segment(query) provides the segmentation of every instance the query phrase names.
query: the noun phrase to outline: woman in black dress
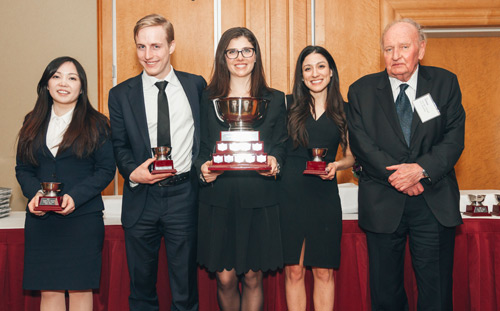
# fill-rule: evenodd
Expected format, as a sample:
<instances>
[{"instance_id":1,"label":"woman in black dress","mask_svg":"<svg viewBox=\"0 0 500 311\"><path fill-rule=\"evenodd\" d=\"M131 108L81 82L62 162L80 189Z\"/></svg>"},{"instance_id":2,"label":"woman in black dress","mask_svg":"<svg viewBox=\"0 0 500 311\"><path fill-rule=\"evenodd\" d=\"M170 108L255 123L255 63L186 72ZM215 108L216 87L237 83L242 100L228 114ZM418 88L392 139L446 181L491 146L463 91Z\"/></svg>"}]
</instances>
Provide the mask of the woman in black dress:
<instances>
[{"instance_id":1,"label":"woman in black dress","mask_svg":"<svg viewBox=\"0 0 500 311\"><path fill-rule=\"evenodd\" d=\"M200 190L198 254L198 262L212 272L216 272L219 305L222 310L262 310L264 300L262 286L263 271L274 270L282 266L282 249L279 225L279 214L276 176L285 151L286 129L286 111L284 94L268 87L265 81L259 45L253 33L245 28L238 27L227 30L222 36L217 48L214 69L211 81L202 97L201 104L201 142L200 155L196 162L196 166L204 185ZM227 97L250 97L266 98L269 102L264 119L254 124L254 129L260 132L260 140L264 142L264 152L268 154L268 160L271 170L262 172L250 171L210 171L211 155L215 145L220 139L220 132L229 129L217 119L211 99ZM239 280L242 285L242 292L239 291Z\"/></svg>"},{"instance_id":2,"label":"woman in black dress","mask_svg":"<svg viewBox=\"0 0 500 311\"><path fill-rule=\"evenodd\" d=\"M104 237L104 225L102 216L103 204L101 193L113 178L115 173L115 164L112 147L109 137L110 131L107 118L98 112L90 105L87 95L87 82L86 75L82 67L75 59L68 57L59 57L49 63L40 79L37 90L38 96L34 109L27 114L19 134L17 153L16 176L24 194L29 199L25 223L25 247L23 287L28 290L41 290L41 310L66 310L65 301L65 290L69 293L69 310L93 310L92 289L99 287L102 248ZM59 194L62 198L61 211L47 212L36 210L41 194L40 182L62 182L62 190Z\"/></svg>"},{"instance_id":3,"label":"woman in black dress","mask_svg":"<svg viewBox=\"0 0 500 311\"><path fill-rule=\"evenodd\" d=\"M306 266L312 267L314 282L314 290L313 297L315 310L333 310L334 296L334 282L333 269L339 268L342 215L335 172L349 168L353 165L354 160L348 145L347 125L344 112L344 102L340 93L338 72L334 60L327 50L318 46L307 46L299 55L296 66L293 90L293 96L287 96L289 109L287 155L280 186L281 224L284 254L286 295L289 310L306 310L306 295L304 279ZM311 160L309 148L329 148L325 159L327 175L303 175L307 160ZM336 161L335 159L339 143L343 152L343 157Z\"/></svg>"}]
</instances>

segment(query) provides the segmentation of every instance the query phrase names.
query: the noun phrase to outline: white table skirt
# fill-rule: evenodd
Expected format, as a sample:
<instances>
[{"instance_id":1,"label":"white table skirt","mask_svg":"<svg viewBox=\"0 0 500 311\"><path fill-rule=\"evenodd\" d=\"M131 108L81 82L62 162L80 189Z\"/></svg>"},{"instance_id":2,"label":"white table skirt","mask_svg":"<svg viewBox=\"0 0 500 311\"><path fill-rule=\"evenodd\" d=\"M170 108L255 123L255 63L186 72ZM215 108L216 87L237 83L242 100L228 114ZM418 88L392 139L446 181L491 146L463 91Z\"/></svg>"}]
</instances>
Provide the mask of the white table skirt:
<instances>
[{"instance_id":1,"label":"white table skirt","mask_svg":"<svg viewBox=\"0 0 500 311\"><path fill-rule=\"evenodd\" d=\"M339 192L341 200L343 212L343 220L358 220L357 210L358 212L358 199L357 195L358 189L357 185L351 183L339 184ZM121 225L120 216L121 218L121 206L122 196L103 196L104 206L105 204L104 219L105 225ZM497 204L493 194L500 194L500 190L460 190L460 211L465 213L466 207L470 202L468 198L468 194L485 194L486 198L483 204L488 206L490 212L492 208L492 204ZM0 229L7 229L24 228L25 215L25 211L16 211L10 213L10 215L4 218L0 218ZM471 218L468 216L462 215L463 218ZM492 217L495 219L500 219L500 217Z\"/></svg>"}]
</instances>

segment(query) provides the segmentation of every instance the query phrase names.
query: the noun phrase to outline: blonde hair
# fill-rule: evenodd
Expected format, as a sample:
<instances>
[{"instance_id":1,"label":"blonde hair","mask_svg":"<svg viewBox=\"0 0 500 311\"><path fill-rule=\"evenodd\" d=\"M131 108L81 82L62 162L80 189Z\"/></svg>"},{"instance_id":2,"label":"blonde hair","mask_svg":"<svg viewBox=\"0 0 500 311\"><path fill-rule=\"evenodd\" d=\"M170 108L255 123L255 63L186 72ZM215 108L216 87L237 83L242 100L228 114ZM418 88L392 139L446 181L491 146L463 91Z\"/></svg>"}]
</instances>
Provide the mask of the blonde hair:
<instances>
[{"instance_id":1,"label":"blonde hair","mask_svg":"<svg viewBox=\"0 0 500 311\"><path fill-rule=\"evenodd\" d=\"M170 44L174 39L174 30L173 26L171 22L161 15L157 14L150 14L140 19L136 24L134 28L134 41L139 31L144 28L154 26L162 26L165 31L168 44Z\"/></svg>"}]
</instances>

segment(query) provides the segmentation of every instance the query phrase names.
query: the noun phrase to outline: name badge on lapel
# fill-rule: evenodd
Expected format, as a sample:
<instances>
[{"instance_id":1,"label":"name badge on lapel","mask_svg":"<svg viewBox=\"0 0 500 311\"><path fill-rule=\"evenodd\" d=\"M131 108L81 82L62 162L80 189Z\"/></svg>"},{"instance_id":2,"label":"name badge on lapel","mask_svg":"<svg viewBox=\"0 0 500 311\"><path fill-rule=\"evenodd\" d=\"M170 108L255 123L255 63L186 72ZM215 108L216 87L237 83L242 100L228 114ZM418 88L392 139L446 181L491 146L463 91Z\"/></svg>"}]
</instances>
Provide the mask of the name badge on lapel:
<instances>
[{"instance_id":1,"label":"name badge on lapel","mask_svg":"<svg viewBox=\"0 0 500 311\"><path fill-rule=\"evenodd\" d=\"M418 114L422 122L423 123L428 122L427 121L439 116L440 116L440 112L432 98L430 94L428 93L421 97L420 97L414 101L414 107Z\"/></svg>"}]
</instances>

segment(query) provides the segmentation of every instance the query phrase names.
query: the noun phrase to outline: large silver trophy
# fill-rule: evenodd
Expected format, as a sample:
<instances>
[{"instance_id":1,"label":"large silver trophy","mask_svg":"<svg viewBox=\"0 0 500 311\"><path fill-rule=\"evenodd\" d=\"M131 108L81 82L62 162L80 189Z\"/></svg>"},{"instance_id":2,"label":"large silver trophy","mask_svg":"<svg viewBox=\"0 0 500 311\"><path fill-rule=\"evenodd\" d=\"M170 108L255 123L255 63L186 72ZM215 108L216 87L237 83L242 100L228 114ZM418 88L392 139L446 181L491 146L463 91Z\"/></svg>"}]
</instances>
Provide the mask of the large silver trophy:
<instances>
[{"instance_id":1,"label":"large silver trophy","mask_svg":"<svg viewBox=\"0 0 500 311\"><path fill-rule=\"evenodd\" d=\"M229 125L229 131L221 131L220 136L220 141L216 141L216 151L212 155L212 164L208 170L270 170L271 168L267 163L267 155L264 151L264 144L260 139L259 132L254 130L252 126L254 122L263 118L267 108L268 101L264 99L251 97L229 97L213 100L214 109L219 120Z\"/></svg>"}]
</instances>

